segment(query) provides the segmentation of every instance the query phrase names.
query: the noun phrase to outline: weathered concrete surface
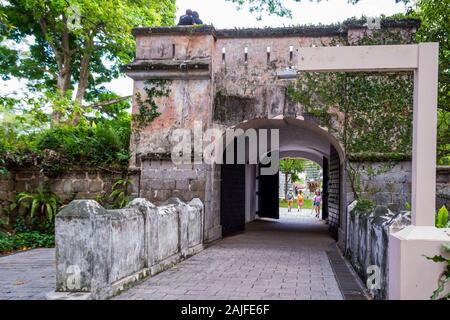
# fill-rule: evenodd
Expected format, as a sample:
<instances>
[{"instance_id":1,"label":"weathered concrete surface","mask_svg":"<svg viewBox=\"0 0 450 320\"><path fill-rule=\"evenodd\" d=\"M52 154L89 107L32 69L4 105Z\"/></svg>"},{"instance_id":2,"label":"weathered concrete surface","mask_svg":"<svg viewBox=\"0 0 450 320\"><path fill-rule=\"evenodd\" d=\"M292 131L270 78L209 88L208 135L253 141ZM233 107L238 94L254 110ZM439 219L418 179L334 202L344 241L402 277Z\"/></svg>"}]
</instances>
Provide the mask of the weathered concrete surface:
<instances>
[{"instance_id":1,"label":"weathered concrete surface","mask_svg":"<svg viewBox=\"0 0 450 320\"><path fill-rule=\"evenodd\" d=\"M202 121L202 132L213 127L223 130L255 120L288 119L316 125L323 125L300 104L290 100L286 90L293 80L278 79L277 72L293 66L299 59L301 47L320 46L353 45L368 35L384 43L411 43L418 24L417 20L395 21L387 20L382 22L383 36L368 29L362 21L336 26L303 27L231 30L217 30L212 26L160 28L138 28L134 30L137 47L136 61L124 67L123 71L134 79L134 94L140 94L142 100L146 98L145 86L155 80L166 79L171 92L168 96L154 99L162 115L142 130L132 130L130 168L141 169L139 191L141 196L157 204L175 196L187 201L198 196L205 204L204 242L211 242L221 237L220 213L220 166L196 165L176 166L170 160L170 151L177 142L172 135L177 128L193 129L196 121ZM345 115L335 105L326 110L331 123L322 131L337 140L335 147L342 150L342 134ZM290 147L301 148L311 158L317 144L312 147L298 143ZM342 215L338 233L344 236L346 216ZM133 98L133 112L135 116L139 111L139 100ZM346 207L344 196L341 207ZM321 139L327 144L330 139Z\"/></svg>"},{"instance_id":2,"label":"weathered concrete surface","mask_svg":"<svg viewBox=\"0 0 450 320\"><path fill-rule=\"evenodd\" d=\"M369 199L373 201L378 205L388 206L393 203L397 206L399 210L405 210L407 203L411 203L411 188L412 174L411 161L397 161L375 162L354 162L349 162L349 166L355 174L352 180L349 176L349 181L347 185L347 199L350 204L355 199L354 190L358 193L361 198Z\"/></svg>"},{"instance_id":3,"label":"weathered concrete surface","mask_svg":"<svg viewBox=\"0 0 450 320\"><path fill-rule=\"evenodd\" d=\"M114 295L149 274L155 274L202 249L203 229L203 203L198 199L191 200L191 206L176 198L172 198L167 204L157 207L144 199L135 199L126 208L118 210L107 210L92 200L77 200L62 209L56 218L56 277L57 283L55 294L49 294L49 299L68 299L72 298L103 299ZM74 293L79 293L75 298Z\"/></svg>"},{"instance_id":4,"label":"weathered concrete surface","mask_svg":"<svg viewBox=\"0 0 450 320\"><path fill-rule=\"evenodd\" d=\"M311 217L309 209L300 213L294 212L287 214L286 209L281 209L281 221L258 220L248 224L245 233L224 239L198 254L128 290L113 299L126 300L143 300L162 299L167 300L206 299L210 300L241 299L279 299L286 300L301 299L305 300L328 299L343 299L325 251L335 241L328 235L327 226Z\"/></svg>"},{"instance_id":5,"label":"weathered concrete surface","mask_svg":"<svg viewBox=\"0 0 450 320\"><path fill-rule=\"evenodd\" d=\"M0 257L0 300L44 300L46 294L55 288L55 249L35 249L6 256Z\"/></svg>"},{"instance_id":6,"label":"weathered concrete surface","mask_svg":"<svg viewBox=\"0 0 450 320\"><path fill-rule=\"evenodd\" d=\"M380 288L374 288L369 291L375 299L388 299L388 273L389 275L388 265L389 235L403 229L411 223L411 213L407 211L403 211L396 213L390 211L387 207L379 206L369 212L363 213L355 213L353 209L358 201L354 201L349 207L350 218L349 221L349 235L346 255L354 269L364 282L373 274L373 270L367 269L371 266L376 266L380 272Z\"/></svg>"}]
</instances>

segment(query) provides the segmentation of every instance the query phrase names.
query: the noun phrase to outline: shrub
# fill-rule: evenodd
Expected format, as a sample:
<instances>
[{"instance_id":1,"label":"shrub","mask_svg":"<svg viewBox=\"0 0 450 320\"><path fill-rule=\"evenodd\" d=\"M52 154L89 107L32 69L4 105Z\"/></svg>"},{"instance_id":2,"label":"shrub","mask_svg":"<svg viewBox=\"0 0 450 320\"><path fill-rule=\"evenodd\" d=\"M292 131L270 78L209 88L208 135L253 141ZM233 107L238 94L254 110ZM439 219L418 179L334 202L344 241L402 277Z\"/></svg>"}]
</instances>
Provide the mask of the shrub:
<instances>
[{"instance_id":1,"label":"shrub","mask_svg":"<svg viewBox=\"0 0 450 320\"><path fill-rule=\"evenodd\" d=\"M425 256L426 259L431 260L436 263L446 263L445 270L440 276L438 280L438 286L431 297L432 300L443 299L441 300L446 300L450 299L450 292L445 293L444 291L446 286L446 284L450 282L450 260L442 255L436 255L432 257ZM443 249L445 252L450 253L450 244L443 244Z\"/></svg>"},{"instance_id":2,"label":"shrub","mask_svg":"<svg viewBox=\"0 0 450 320\"><path fill-rule=\"evenodd\" d=\"M440 210L439 208L438 214L436 216L436 220L435 224L437 228L446 228L450 227L449 215L448 211L445 206L442 206Z\"/></svg>"},{"instance_id":3,"label":"shrub","mask_svg":"<svg viewBox=\"0 0 450 320\"><path fill-rule=\"evenodd\" d=\"M13 251L45 247L46 248L54 247L55 240L54 235L43 234L36 231L28 232L19 233L12 235L8 235L0 233L0 254L8 253Z\"/></svg>"},{"instance_id":4,"label":"shrub","mask_svg":"<svg viewBox=\"0 0 450 320\"><path fill-rule=\"evenodd\" d=\"M49 129L45 131L37 138L35 148L38 153L41 150L51 150L60 155L59 160L64 159L67 164L87 164L97 166L101 165L105 166L112 165L126 165L129 157L128 150L130 133L130 129L126 126L114 126L102 123L97 125L85 126L80 125L75 127L65 126Z\"/></svg>"},{"instance_id":5,"label":"shrub","mask_svg":"<svg viewBox=\"0 0 450 320\"><path fill-rule=\"evenodd\" d=\"M374 202L368 199L358 199L357 202L356 206L354 208L351 212L351 213L353 216L361 214L368 214L373 210L375 206Z\"/></svg>"},{"instance_id":6,"label":"shrub","mask_svg":"<svg viewBox=\"0 0 450 320\"><path fill-rule=\"evenodd\" d=\"M39 187L34 193L30 193L24 192L18 194L16 201L13 205L13 209L17 206L22 206L29 210L30 216L32 218L36 217L41 218L46 218L49 222L53 221L59 207L62 203L58 196L50 191L50 190L43 187Z\"/></svg>"}]
</instances>

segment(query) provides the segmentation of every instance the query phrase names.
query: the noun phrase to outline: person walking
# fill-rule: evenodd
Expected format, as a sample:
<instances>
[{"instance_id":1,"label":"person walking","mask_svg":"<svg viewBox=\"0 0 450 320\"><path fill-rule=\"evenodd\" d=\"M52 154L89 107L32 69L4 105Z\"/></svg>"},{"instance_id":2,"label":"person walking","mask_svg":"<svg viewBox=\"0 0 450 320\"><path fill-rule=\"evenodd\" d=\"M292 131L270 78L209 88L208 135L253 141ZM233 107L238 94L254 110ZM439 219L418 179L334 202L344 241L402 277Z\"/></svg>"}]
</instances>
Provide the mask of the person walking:
<instances>
[{"instance_id":1,"label":"person walking","mask_svg":"<svg viewBox=\"0 0 450 320\"><path fill-rule=\"evenodd\" d=\"M293 199L294 199L294 195L291 188L290 190L289 188L289 190L286 196L288 205L288 212L291 212Z\"/></svg>"},{"instance_id":2,"label":"person walking","mask_svg":"<svg viewBox=\"0 0 450 320\"><path fill-rule=\"evenodd\" d=\"M195 24L193 15L193 11L189 9L187 11L186 9L185 15L182 15L179 20L178 25L179 26L193 25Z\"/></svg>"},{"instance_id":3,"label":"person walking","mask_svg":"<svg viewBox=\"0 0 450 320\"><path fill-rule=\"evenodd\" d=\"M320 214L321 200L322 200L321 195L322 194L318 191L315 192L315 197L313 199L313 207L316 214L315 217L318 218L319 218Z\"/></svg>"},{"instance_id":4,"label":"person walking","mask_svg":"<svg viewBox=\"0 0 450 320\"><path fill-rule=\"evenodd\" d=\"M303 207L304 203L304 199L303 192L300 190L299 189L297 196L297 202L298 208L298 212L300 212L300 211Z\"/></svg>"}]
</instances>

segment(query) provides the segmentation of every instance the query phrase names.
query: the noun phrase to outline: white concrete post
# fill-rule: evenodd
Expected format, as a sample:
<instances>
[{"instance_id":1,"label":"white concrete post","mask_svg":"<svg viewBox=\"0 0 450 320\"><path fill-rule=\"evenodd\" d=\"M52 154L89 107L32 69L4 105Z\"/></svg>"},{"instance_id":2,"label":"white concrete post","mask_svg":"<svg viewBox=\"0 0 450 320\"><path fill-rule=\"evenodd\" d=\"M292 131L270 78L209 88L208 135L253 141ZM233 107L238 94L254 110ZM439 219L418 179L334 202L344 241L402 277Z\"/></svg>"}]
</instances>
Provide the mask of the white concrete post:
<instances>
[{"instance_id":1,"label":"white concrete post","mask_svg":"<svg viewBox=\"0 0 450 320\"><path fill-rule=\"evenodd\" d=\"M418 45L418 61L417 68L414 72L414 98L413 121L413 142L412 165L412 224L418 226L434 226L435 222L436 163L437 113L437 93L438 71L438 43L422 43Z\"/></svg>"},{"instance_id":2,"label":"white concrete post","mask_svg":"<svg viewBox=\"0 0 450 320\"><path fill-rule=\"evenodd\" d=\"M423 43L414 45L374 46L325 47L315 48L301 48L297 67L299 71L345 71L349 72L372 71L414 71L413 145L412 198L412 224L400 231L390 235L389 244L389 299L429 299L444 268L443 264L437 264L425 259L424 255L429 256L442 253L442 244L450 242L450 236L442 229L438 229L434 226L435 220L436 158L437 118L438 43Z\"/></svg>"}]
</instances>

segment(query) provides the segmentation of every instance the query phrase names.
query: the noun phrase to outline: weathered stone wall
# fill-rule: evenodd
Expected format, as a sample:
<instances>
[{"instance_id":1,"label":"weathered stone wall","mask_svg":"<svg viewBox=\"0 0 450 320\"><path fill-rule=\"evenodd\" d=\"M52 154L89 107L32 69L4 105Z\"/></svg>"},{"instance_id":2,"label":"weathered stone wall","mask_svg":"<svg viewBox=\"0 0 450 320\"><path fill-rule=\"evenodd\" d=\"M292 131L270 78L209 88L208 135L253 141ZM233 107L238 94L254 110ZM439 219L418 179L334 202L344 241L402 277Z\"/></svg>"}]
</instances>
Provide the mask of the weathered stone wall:
<instances>
[{"instance_id":1,"label":"weathered stone wall","mask_svg":"<svg viewBox=\"0 0 450 320\"><path fill-rule=\"evenodd\" d=\"M139 198L132 201L126 208L118 210L107 210L92 200L75 200L61 210L56 217L55 239L56 243L56 291L48 295L48 299L104 299L117 294L140 279L149 275L153 275L166 269L175 263L201 250L203 241L203 204L197 197L187 204L174 197L166 203L158 207L144 199Z\"/></svg>"},{"instance_id":2,"label":"weathered stone wall","mask_svg":"<svg viewBox=\"0 0 450 320\"><path fill-rule=\"evenodd\" d=\"M112 190L112 186L117 179L123 177L123 173L79 167L81 168L76 168L68 169L63 172L51 177L44 175L40 170L33 168L13 168L5 175L0 175L0 217L6 216L6 209L20 192L33 192L40 186L46 185L64 202L76 199L95 199L100 196L106 196L110 194ZM137 196L137 190L130 190L134 196ZM138 174L135 181L133 182L137 182Z\"/></svg>"},{"instance_id":3,"label":"weathered stone wall","mask_svg":"<svg viewBox=\"0 0 450 320\"><path fill-rule=\"evenodd\" d=\"M186 164L176 165L169 159L165 160L146 160L142 161L142 169L140 191L140 196L145 198L154 203L158 204L172 197L177 197L185 201L189 201L195 198L199 198L203 201L205 200L206 178L205 165L201 164L197 165L191 164Z\"/></svg>"},{"instance_id":4,"label":"weathered stone wall","mask_svg":"<svg viewBox=\"0 0 450 320\"><path fill-rule=\"evenodd\" d=\"M279 79L278 72L299 63L301 47L348 45L356 44L369 34L383 43L392 43L389 35L377 35L359 22L352 25L323 27L300 27L271 29L217 30L211 26L162 28L138 28L134 30L137 44L137 56L135 61L124 67L124 71L134 80L134 94L146 98L145 83L161 79L168 80L171 91L168 96L154 99L162 115L146 127L133 131L131 142L132 157L130 164L131 168L142 170L140 185L141 194L155 202L163 201L174 194L188 201L193 192L200 192L199 197L205 201L205 238L212 241L220 237L220 166L203 166L203 176L198 170L177 168L169 163L170 153L175 143L173 133L178 128L193 129L195 121L202 121L202 131L212 127L223 130L257 119L296 119L305 123L321 124L314 116L306 112L303 106L290 100L287 93L288 86L296 81ZM413 20L383 21L382 28L397 37L397 43L411 43L418 24ZM336 145L342 145L343 115L335 105L328 109L330 124L324 131L335 140ZM133 100L133 115L139 114L138 98ZM162 160L160 169L156 163L152 170L153 159ZM190 189L191 183L201 185Z\"/></svg>"},{"instance_id":5,"label":"weathered stone wall","mask_svg":"<svg viewBox=\"0 0 450 320\"><path fill-rule=\"evenodd\" d=\"M348 162L347 169L348 178L347 187L347 200L349 204L356 199L355 192L361 198L369 199L373 201L378 205L382 205L387 206L391 204L395 204L399 210L406 210L406 203L411 203L411 188L412 170L410 161L391 161L387 162Z\"/></svg>"},{"instance_id":6,"label":"weathered stone wall","mask_svg":"<svg viewBox=\"0 0 450 320\"><path fill-rule=\"evenodd\" d=\"M445 167L437 167L436 188L436 208L438 209L445 205L450 211L450 167L449 166Z\"/></svg>"},{"instance_id":7,"label":"weathered stone wall","mask_svg":"<svg viewBox=\"0 0 450 320\"><path fill-rule=\"evenodd\" d=\"M410 212L404 211L397 213L391 212L387 207L379 206L366 212L355 210L358 201L354 201L348 208L349 216L349 228L348 243L346 255L354 269L362 280L366 283L369 277L374 276L379 276L378 282L368 281L371 283L380 285L369 288L368 286L369 291L375 299L387 299L388 295L388 273L389 275L388 264L389 234L400 230L410 224Z\"/></svg>"}]
</instances>

